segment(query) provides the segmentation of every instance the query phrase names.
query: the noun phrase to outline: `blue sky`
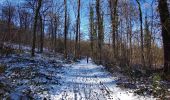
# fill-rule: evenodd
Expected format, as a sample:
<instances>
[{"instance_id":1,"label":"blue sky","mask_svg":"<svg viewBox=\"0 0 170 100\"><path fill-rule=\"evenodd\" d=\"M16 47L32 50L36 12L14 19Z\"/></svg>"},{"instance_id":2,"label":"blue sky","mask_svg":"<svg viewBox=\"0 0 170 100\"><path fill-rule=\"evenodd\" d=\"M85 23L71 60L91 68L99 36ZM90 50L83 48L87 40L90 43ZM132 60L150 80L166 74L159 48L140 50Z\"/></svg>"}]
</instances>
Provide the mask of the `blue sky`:
<instances>
[{"instance_id":1,"label":"blue sky","mask_svg":"<svg viewBox=\"0 0 170 100\"><path fill-rule=\"evenodd\" d=\"M13 3L17 3L23 0L8 0ZM7 0L0 0L0 2L1 4Z\"/></svg>"},{"instance_id":2,"label":"blue sky","mask_svg":"<svg viewBox=\"0 0 170 100\"><path fill-rule=\"evenodd\" d=\"M88 32L88 9L89 1L91 0L82 0L81 3L81 16L80 14L81 18L81 31L85 34L89 33ZM75 4L77 3L77 0L68 0L68 3L67 1L69 8L68 6L68 10L70 13L71 20L73 21L77 20L75 18L75 14L73 10L74 9L75 10L72 5L74 4L71 4L71 2ZM9 1L13 3L14 4L16 4L25 0L7 0ZM0 0L0 4L3 5L3 4L6 0ZM64 1L62 0L57 0L60 1ZM87 36L86 34L85 36Z\"/></svg>"},{"instance_id":3,"label":"blue sky","mask_svg":"<svg viewBox=\"0 0 170 100\"><path fill-rule=\"evenodd\" d=\"M81 0L81 31L84 35L83 34L84 38L88 39L86 38L88 38L89 24L88 26L89 20L89 2L95 2L95 0ZM74 11L72 10L75 10L72 5L75 5L77 2L77 0L68 0L68 6L69 4L68 10L70 13L71 18L72 22L76 23L75 22L76 20ZM149 15L150 11L149 9L151 8L150 5L153 0L143 0L141 1L146 1L141 3L142 4L143 16L145 13L146 10ZM110 23L109 22L109 17L106 17L105 19L105 23L106 27L105 29L106 31L104 32L108 32L111 30L108 28ZM8 0L11 1L13 3L18 3L24 0ZM106 14L108 14L107 10L107 6L104 6L107 4L102 4L103 8L106 8L104 12ZM4 1L7 1L5 0L0 0L1 5ZM136 4L136 0L133 0L134 4ZM62 0L57 0L60 1L64 1Z\"/></svg>"}]
</instances>

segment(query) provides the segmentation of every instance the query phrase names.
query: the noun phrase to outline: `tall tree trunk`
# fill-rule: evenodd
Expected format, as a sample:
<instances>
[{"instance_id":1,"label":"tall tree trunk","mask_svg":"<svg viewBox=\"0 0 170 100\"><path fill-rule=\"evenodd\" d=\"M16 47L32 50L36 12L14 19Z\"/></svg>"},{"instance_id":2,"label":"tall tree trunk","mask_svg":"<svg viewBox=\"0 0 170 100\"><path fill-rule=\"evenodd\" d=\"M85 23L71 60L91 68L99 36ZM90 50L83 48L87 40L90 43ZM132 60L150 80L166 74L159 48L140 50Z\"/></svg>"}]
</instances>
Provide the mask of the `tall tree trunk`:
<instances>
[{"instance_id":1,"label":"tall tree trunk","mask_svg":"<svg viewBox=\"0 0 170 100\"><path fill-rule=\"evenodd\" d=\"M117 58L117 54L116 49L117 51L116 46L116 33L117 23L116 19L117 15L117 10L118 0L109 0L110 8L110 13L112 28L112 43L113 55L115 56L113 56L115 60Z\"/></svg>"},{"instance_id":2,"label":"tall tree trunk","mask_svg":"<svg viewBox=\"0 0 170 100\"><path fill-rule=\"evenodd\" d=\"M56 16L55 18L54 21L55 19L54 26L54 48L55 50L53 51L57 52L57 47L56 49L57 43L57 34L58 24L57 26L58 22Z\"/></svg>"},{"instance_id":3,"label":"tall tree trunk","mask_svg":"<svg viewBox=\"0 0 170 100\"><path fill-rule=\"evenodd\" d=\"M97 26L98 30L98 33L97 31L98 35L98 42L99 56L99 64L102 64L102 54L101 56L102 48L102 41L103 43L102 36L103 38L102 33L103 35L102 31L103 31L102 27L103 21L102 23L102 18L100 6L100 0L96 0L96 10L97 18L97 22L98 28Z\"/></svg>"},{"instance_id":4,"label":"tall tree trunk","mask_svg":"<svg viewBox=\"0 0 170 100\"><path fill-rule=\"evenodd\" d=\"M40 51L42 54L43 50L44 40L44 25L43 20L41 14L40 17L40 25L41 23L40 27L41 31L40 38Z\"/></svg>"},{"instance_id":5,"label":"tall tree trunk","mask_svg":"<svg viewBox=\"0 0 170 100\"><path fill-rule=\"evenodd\" d=\"M80 23L80 18L79 16L79 20L78 31L79 29L78 34L78 58L80 58L81 52L80 53L80 48L81 36L80 24L81 22Z\"/></svg>"},{"instance_id":6,"label":"tall tree trunk","mask_svg":"<svg viewBox=\"0 0 170 100\"><path fill-rule=\"evenodd\" d=\"M50 19L51 28L51 32L50 43L51 43L50 48L53 53L54 48L54 44L53 46L54 42L54 29L53 18Z\"/></svg>"},{"instance_id":7,"label":"tall tree trunk","mask_svg":"<svg viewBox=\"0 0 170 100\"><path fill-rule=\"evenodd\" d=\"M167 0L159 0L159 5L158 5L160 16L162 27L162 35L163 39L164 55L164 71L165 75L170 75L170 13L169 15Z\"/></svg>"},{"instance_id":8,"label":"tall tree trunk","mask_svg":"<svg viewBox=\"0 0 170 100\"><path fill-rule=\"evenodd\" d=\"M77 15L78 13L77 17L76 30L76 37L75 50L75 58L73 59L77 60L78 56L79 56L78 51L79 53L78 49L79 45L78 47L78 41L79 35L78 37L79 33L79 29L80 19L80 0L78 0L78 6Z\"/></svg>"},{"instance_id":9,"label":"tall tree trunk","mask_svg":"<svg viewBox=\"0 0 170 100\"><path fill-rule=\"evenodd\" d=\"M153 59L154 54L152 48L152 44L154 44L154 39L152 38L153 34L154 22L154 10L153 3L154 5L154 0L152 0L151 7L151 23L150 27L151 37L151 48L150 55L153 56L149 59L151 59L151 66L153 66L152 63L154 63L154 57Z\"/></svg>"},{"instance_id":10,"label":"tall tree trunk","mask_svg":"<svg viewBox=\"0 0 170 100\"><path fill-rule=\"evenodd\" d=\"M68 32L67 25L67 0L64 0L65 10L65 16L64 29L64 57L67 58L67 32L68 34L67 30Z\"/></svg>"},{"instance_id":11,"label":"tall tree trunk","mask_svg":"<svg viewBox=\"0 0 170 100\"><path fill-rule=\"evenodd\" d=\"M133 55L132 42L132 19L130 15L130 23L129 21L130 27L130 31L129 35L130 35L129 39L130 45L130 56L129 54L130 58L129 56L130 60L129 63L130 61L130 67L132 63L132 61L133 57L132 59Z\"/></svg>"},{"instance_id":12,"label":"tall tree trunk","mask_svg":"<svg viewBox=\"0 0 170 100\"><path fill-rule=\"evenodd\" d=\"M34 21L33 34L32 46L32 50L31 55L34 56L35 56L35 48L36 36L37 22L38 16L41 6L42 0L38 0L38 6L35 13Z\"/></svg>"},{"instance_id":13,"label":"tall tree trunk","mask_svg":"<svg viewBox=\"0 0 170 100\"><path fill-rule=\"evenodd\" d=\"M151 61L152 56L151 53L151 34L149 28L148 19L147 18L147 14L145 17L145 37L144 35L145 40L144 38L145 42L146 54L145 53L146 58L146 62L145 62L147 67L150 68L151 68L152 63L151 65L152 62Z\"/></svg>"},{"instance_id":14,"label":"tall tree trunk","mask_svg":"<svg viewBox=\"0 0 170 100\"><path fill-rule=\"evenodd\" d=\"M89 16L90 30L90 35L89 33L90 37L90 41L91 53L92 58L94 55L93 56L94 50L94 13L92 5L90 5L90 11Z\"/></svg>"},{"instance_id":15,"label":"tall tree trunk","mask_svg":"<svg viewBox=\"0 0 170 100\"><path fill-rule=\"evenodd\" d=\"M8 24L8 26L9 30L8 28L9 39L7 40L11 41L12 37L11 32L11 17L9 13ZM10 9L9 12L10 14Z\"/></svg>"},{"instance_id":16,"label":"tall tree trunk","mask_svg":"<svg viewBox=\"0 0 170 100\"><path fill-rule=\"evenodd\" d=\"M145 65L144 53L144 49L143 38L143 23L142 12L141 5L139 1L140 0L136 0L138 5L139 12L140 22L140 28L141 34L140 32L141 40L141 61L143 65L144 67Z\"/></svg>"}]
</instances>

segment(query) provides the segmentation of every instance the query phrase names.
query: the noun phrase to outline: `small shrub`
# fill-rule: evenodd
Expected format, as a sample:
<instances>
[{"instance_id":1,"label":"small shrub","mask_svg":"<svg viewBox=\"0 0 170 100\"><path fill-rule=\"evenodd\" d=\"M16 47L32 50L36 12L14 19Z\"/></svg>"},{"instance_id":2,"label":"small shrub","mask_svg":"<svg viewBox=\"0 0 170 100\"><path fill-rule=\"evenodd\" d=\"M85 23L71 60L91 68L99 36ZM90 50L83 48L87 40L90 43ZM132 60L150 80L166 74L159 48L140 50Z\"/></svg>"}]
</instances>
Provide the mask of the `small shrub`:
<instances>
[{"instance_id":1,"label":"small shrub","mask_svg":"<svg viewBox=\"0 0 170 100\"><path fill-rule=\"evenodd\" d=\"M8 56L8 55L13 53L14 51L15 50L10 47L4 47L0 49L0 54L3 56Z\"/></svg>"},{"instance_id":2,"label":"small shrub","mask_svg":"<svg viewBox=\"0 0 170 100\"><path fill-rule=\"evenodd\" d=\"M22 50L17 49L16 51L15 49L15 53L18 54L23 54L25 52Z\"/></svg>"},{"instance_id":3,"label":"small shrub","mask_svg":"<svg viewBox=\"0 0 170 100\"><path fill-rule=\"evenodd\" d=\"M153 83L152 84L153 88L153 92L156 93L160 90L160 84L161 78L158 74L154 74L153 79Z\"/></svg>"},{"instance_id":4,"label":"small shrub","mask_svg":"<svg viewBox=\"0 0 170 100\"><path fill-rule=\"evenodd\" d=\"M4 65L0 64L0 74L5 72L6 69L6 65Z\"/></svg>"},{"instance_id":5,"label":"small shrub","mask_svg":"<svg viewBox=\"0 0 170 100\"><path fill-rule=\"evenodd\" d=\"M166 91L166 90L161 84L161 76L158 74L154 74L153 79L153 84L152 82L153 89L152 87L153 91L153 95L156 97L158 97L162 99L163 100L165 99Z\"/></svg>"}]
</instances>

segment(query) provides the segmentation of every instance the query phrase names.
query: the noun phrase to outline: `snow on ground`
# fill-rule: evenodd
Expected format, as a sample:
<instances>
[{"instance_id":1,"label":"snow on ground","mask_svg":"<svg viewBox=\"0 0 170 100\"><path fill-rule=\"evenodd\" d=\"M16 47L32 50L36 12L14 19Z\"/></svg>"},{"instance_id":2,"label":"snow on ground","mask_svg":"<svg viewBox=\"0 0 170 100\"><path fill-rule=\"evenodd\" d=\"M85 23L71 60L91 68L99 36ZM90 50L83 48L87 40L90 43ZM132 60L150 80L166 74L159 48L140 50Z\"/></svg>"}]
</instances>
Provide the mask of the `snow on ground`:
<instances>
[{"instance_id":1,"label":"snow on ground","mask_svg":"<svg viewBox=\"0 0 170 100\"><path fill-rule=\"evenodd\" d=\"M68 65L68 64L63 67L62 68L63 73L61 75L61 86L57 87L55 87L54 91L50 92L52 93L48 96L53 100L154 100L153 98L138 96L137 94L136 97L133 93L133 91L127 90L123 90L117 87L116 86L116 82L117 78L112 76L109 72L105 71L104 67L93 64L92 62L88 63L87 63L85 59L83 61L82 59L79 63L71 64L73 65Z\"/></svg>"},{"instance_id":2,"label":"snow on ground","mask_svg":"<svg viewBox=\"0 0 170 100\"><path fill-rule=\"evenodd\" d=\"M45 54L36 54L36 57L32 58L29 54L25 53L20 55L13 55L5 57L0 57L0 64L7 64L7 69L0 79L0 83L5 84L6 89L0 90L0 93L6 90L7 91L2 97L4 100L8 98L15 100L20 100L18 99L27 100L33 98L33 99L40 100L44 99L44 98L52 100L154 100L154 98L135 95L132 90L118 88L116 84L117 76L114 76L105 70L103 66L98 66L94 64L91 60L88 64L85 59L81 60L75 63L66 63L66 61L62 59L61 55ZM1 95L0 98L1 99Z\"/></svg>"}]
</instances>

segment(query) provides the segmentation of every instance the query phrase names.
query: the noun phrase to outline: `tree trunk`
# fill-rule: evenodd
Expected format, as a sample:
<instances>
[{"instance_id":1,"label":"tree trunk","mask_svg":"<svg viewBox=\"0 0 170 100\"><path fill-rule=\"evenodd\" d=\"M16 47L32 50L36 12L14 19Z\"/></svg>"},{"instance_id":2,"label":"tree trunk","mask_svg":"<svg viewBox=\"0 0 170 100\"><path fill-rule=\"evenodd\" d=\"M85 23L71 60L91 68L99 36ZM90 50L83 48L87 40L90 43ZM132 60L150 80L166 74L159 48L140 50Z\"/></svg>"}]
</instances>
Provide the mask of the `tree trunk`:
<instances>
[{"instance_id":1,"label":"tree trunk","mask_svg":"<svg viewBox=\"0 0 170 100\"><path fill-rule=\"evenodd\" d=\"M58 27L57 23L58 25L57 17L55 17L54 21L55 19L54 24L54 48L55 50L53 51L57 52L57 47L56 49L57 45L57 31Z\"/></svg>"},{"instance_id":2,"label":"tree trunk","mask_svg":"<svg viewBox=\"0 0 170 100\"><path fill-rule=\"evenodd\" d=\"M90 35L89 33L90 37L90 43L91 51L91 55L93 58L94 48L94 13L92 5L90 5L90 11L89 16L90 30Z\"/></svg>"},{"instance_id":3,"label":"tree trunk","mask_svg":"<svg viewBox=\"0 0 170 100\"><path fill-rule=\"evenodd\" d=\"M103 19L101 12L100 5L100 0L96 0L96 10L97 18L97 22L98 28L97 26L98 30L98 42L99 56L99 64L102 64L102 57L101 53L102 51L103 37L103 23L102 19Z\"/></svg>"},{"instance_id":4,"label":"tree trunk","mask_svg":"<svg viewBox=\"0 0 170 100\"><path fill-rule=\"evenodd\" d=\"M159 0L159 5L158 5L160 16L162 27L162 35L163 39L164 55L164 71L165 75L170 75L170 13L169 15L167 0Z\"/></svg>"},{"instance_id":5,"label":"tree trunk","mask_svg":"<svg viewBox=\"0 0 170 100\"><path fill-rule=\"evenodd\" d=\"M81 40L81 34L80 25L81 21L80 23L80 18L79 16L79 21L78 30L79 28L78 35L78 57L79 59L81 54L80 50L80 46L81 42L80 44Z\"/></svg>"},{"instance_id":6,"label":"tree trunk","mask_svg":"<svg viewBox=\"0 0 170 100\"><path fill-rule=\"evenodd\" d=\"M64 57L67 58L67 29L68 31L67 26L67 0L64 0L65 10L65 16L64 29Z\"/></svg>"},{"instance_id":7,"label":"tree trunk","mask_svg":"<svg viewBox=\"0 0 170 100\"><path fill-rule=\"evenodd\" d=\"M116 20L117 12L117 8L118 0L109 0L110 8L110 13L112 28L112 45L113 53L114 57L113 55L114 58L112 59L116 59L117 55L116 50L116 30L117 26L116 28L117 23Z\"/></svg>"},{"instance_id":8,"label":"tree trunk","mask_svg":"<svg viewBox=\"0 0 170 100\"><path fill-rule=\"evenodd\" d=\"M44 25L43 20L41 14L40 17L40 22L41 26L40 24L41 31L40 40L40 52L43 53L43 49L44 41Z\"/></svg>"},{"instance_id":9,"label":"tree trunk","mask_svg":"<svg viewBox=\"0 0 170 100\"><path fill-rule=\"evenodd\" d=\"M34 56L35 56L35 48L36 36L37 22L38 16L41 6L42 0L38 0L38 6L35 13L34 21L33 34L32 46L32 50L31 55Z\"/></svg>"},{"instance_id":10,"label":"tree trunk","mask_svg":"<svg viewBox=\"0 0 170 100\"><path fill-rule=\"evenodd\" d=\"M151 68L151 64L152 66L151 61L152 56L151 53L151 34L149 29L148 18L147 20L147 16L146 14L145 21L145 34L144 38L145 42L146 54L145 53L146 58L146 62L144 63L146 63L146 67Z\"/></svg>"},{"instance_id":11,"label":"tree trunk","mask_svg":"<svg viewBox=\"0 0 170 100\"><path fill-rule=\"evenodd\" d=\"M80 19L80 0L78 0L78 12L76 13L78 13L77 17L76 30L76 37L75 50L75 56L74 60L77 60L79 55L78 53L79 51L78 52L79 47L78 49L79 45L78 47L78 41L79 35L78 37L79 33L79 29Z\"/></svg>"},{"instance_id":12,"label":"tree trunk","mask_svg":"<svg viewBox=\"0 0 170 100\"><path fill-rule=\"evenodd\" d=\"M140 32L141 38L141 62L143 65L144 67L145 65L144 52L143 38L143 25L141 24L143 24L142 11L140 3L138 0L136 0L138 5L139 12L140 22L140 28L141 34Z\"/></svg>"}]
</instances>

